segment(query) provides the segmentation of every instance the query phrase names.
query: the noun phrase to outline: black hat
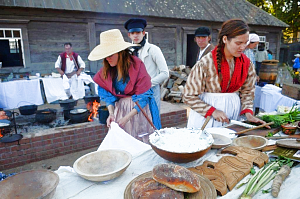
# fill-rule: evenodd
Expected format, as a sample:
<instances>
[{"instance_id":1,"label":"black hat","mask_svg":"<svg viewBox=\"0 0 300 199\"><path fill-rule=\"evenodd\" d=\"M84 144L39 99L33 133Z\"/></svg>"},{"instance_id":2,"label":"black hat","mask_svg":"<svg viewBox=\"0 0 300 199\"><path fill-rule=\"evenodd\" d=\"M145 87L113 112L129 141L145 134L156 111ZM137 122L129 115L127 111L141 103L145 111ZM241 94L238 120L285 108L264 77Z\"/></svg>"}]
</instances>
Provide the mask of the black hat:
<instances>
[{"instance_id":1,"label":"black hat","mask_svg":"<svg viewBox=\"0 0 300 199\"><path fill-rule=\"evenodd\" d=\"M127 31L130 32L142 32L145 28L147 25L147 24L146 20L139 18L131 18L133 19L129 19L124 25L125 29L129 30Z\"/></svg>"},{"instance_id":2,"label":"black hat","mask_svg":"<svg viewBox=\"0 0 300 199\"><path fill-rule=\"evenodd\" d=\"M208 36L212 33L210 33L210 29L206 27L199 27L195 32L195 37L198 36Z\"/></svg>"}]
</instances>

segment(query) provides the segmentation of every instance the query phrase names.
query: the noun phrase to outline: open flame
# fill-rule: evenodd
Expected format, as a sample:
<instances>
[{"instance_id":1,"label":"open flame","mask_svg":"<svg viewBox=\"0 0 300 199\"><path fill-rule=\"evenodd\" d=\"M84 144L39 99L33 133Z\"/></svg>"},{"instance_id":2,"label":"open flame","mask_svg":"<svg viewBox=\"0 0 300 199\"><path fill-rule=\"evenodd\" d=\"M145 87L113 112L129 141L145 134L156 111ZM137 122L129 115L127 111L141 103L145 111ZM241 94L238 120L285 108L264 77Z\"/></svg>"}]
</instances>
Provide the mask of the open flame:
<instances>
[{"instance_id":1,"label":"open flame","mask_svg":"<svg viewBox=\"0 0 300 199\"><path fill-rule=\"evenodd\" d=\"M91 112L88 118L88 121L92 122L93 120L93 118L97 118L98 110L100 106L100 103L95 100L94 102L89 102L87 105L87 109Z\"/></svg>"},{"instance_id":2,"label":"open flame","mask_svg":"<svg viewBox=\"0 0 300 199\"><path fill-rule=\"evenodd\" d=\"M2 131L3 133L4 131L4 129L0 129L0 138L3 137Z\"/></svg>"}]
</instances>

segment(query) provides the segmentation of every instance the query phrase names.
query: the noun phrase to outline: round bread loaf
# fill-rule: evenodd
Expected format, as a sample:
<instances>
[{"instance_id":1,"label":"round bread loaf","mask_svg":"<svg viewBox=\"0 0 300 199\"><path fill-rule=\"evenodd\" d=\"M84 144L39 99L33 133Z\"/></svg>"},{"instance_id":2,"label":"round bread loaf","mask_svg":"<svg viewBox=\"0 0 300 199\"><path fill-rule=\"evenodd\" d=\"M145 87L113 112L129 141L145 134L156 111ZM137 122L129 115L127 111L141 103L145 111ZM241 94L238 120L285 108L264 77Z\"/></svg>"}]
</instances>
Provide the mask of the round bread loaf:
<instances>
[{"instance_id":1,"label":"round bread loaf","mask_svg":"<svg viewBox=\"0 0 300 199\"><path fill-rule=\"evenodd\" d=\"M156 165L153 169L152 173L153 177L154 180L167 186L175 190L185 192L193 193L199 191L201 187L200 186L200 181L198 176L184 167L172 164L159 164L161 165Z\"/></svg>"},{"instance_id":2,"label":"round bread loaf","mask_svg":"<svg viewBox=\"0 0 300 199\"><path fill-rule=\"evenodd\" d=\"M183 192L180 192L173 190L166 186L162 184L157 182L151 178L145 178L135 181L131 186L131 194L133 199L184 199L184 196Z\"/></svg>"}]
</instances>

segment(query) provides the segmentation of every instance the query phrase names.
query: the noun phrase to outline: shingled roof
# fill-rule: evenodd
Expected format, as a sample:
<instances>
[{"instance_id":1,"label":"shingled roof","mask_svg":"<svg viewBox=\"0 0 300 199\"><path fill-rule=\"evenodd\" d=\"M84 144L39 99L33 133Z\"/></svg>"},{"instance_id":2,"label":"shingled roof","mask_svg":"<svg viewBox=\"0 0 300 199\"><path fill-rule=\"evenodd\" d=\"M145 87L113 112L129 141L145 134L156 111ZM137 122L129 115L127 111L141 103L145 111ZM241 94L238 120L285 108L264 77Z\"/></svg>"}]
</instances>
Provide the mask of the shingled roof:
<instances>
[{"instance_id":1,"label":"shingled roof","mask_svg":"<svg viewBox=\"0 0 300 199\"><path fill-rule=\"evenodd\" d=\"M232 18L243 18L248 24L255 25L273 26L282 27L288 27L288 25L264 11L245 0L168 0L0 0L0 6L19 7L66 10L81 11L103 13L128 14L132 15L161 17L172 18L198 20L218 22L223 22Z\"/></svg>"}]
</instances>

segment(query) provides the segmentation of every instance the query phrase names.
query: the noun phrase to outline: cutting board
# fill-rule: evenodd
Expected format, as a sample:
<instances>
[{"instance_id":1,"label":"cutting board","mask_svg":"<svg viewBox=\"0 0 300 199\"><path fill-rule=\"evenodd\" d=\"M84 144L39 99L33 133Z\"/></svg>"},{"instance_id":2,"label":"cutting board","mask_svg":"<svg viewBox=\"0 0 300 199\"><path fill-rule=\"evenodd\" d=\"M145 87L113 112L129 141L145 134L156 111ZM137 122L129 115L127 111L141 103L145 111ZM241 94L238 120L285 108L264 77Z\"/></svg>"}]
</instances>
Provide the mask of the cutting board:
<instances>
[{"instance_id":1,"label":"cutting board","mask_svg":"<svg viewBox=\"0 0 300 199\"><path fill-rule=\"evenodd\" d=\"M245 133L238 136L249 135L256 135L265 137L270 131L271 133L275 134L281 130L281 127L268 129L263 127L264 128L258 129L256 129ZM242 126L236 125L235 124L227 127L226 128L234 130L234 131L239 132L248 128Z\"/></svg>"}]
</instances>

